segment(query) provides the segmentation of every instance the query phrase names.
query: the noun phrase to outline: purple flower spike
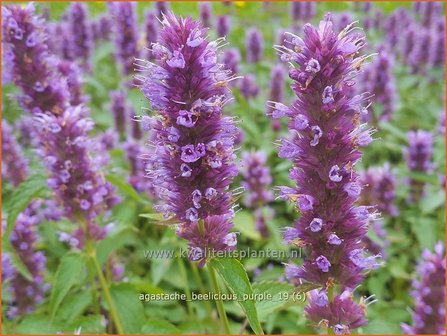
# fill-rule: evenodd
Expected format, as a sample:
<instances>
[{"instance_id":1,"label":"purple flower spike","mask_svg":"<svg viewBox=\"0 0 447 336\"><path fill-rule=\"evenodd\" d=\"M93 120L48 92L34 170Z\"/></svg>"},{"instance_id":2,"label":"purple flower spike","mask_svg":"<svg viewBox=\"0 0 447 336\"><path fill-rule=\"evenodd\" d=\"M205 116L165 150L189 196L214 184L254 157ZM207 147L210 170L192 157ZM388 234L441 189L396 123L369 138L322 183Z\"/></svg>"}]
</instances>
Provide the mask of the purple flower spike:
<instances>
[{"instance_id":1,"label":"purple flower spike","mask_svg":"<svg viewBox=\"0 0 447 336\"><path fill-rule=\"evenodd\" d=\"M293 63L288 74L294 82L292 88L298 97L292 106L287 107L279 103L270 102L277 112L272 113L272 117L288 117L290 132L294 135L282 140L279 155L291 159L294 165L288 176L298 184L296 188L283 188L282 197L295 201L301 214L295 225L296 233L305 249L306 257L302 266L297 267L292 277L294 283L311 283L326 291L335 291L330 287L354 288L362 282L364 272L377 266L377 256L369 256L365 254L362 240L367 230L368 210L363 211L354 205L360 195L361 187L355 165L362 157L358 146L368 144L361 140L372 132L358 122L363 110L369 103L367 94L356 95L351 88L360 72L364 57L360 55L360 50L365 44L364 34L357 34L350 25L340 32L334 30L329 14L316 28L307 23L303 28L304 34L303 39L293 35L284 45L275 47L281 58ZM336 293L326 301L311 297L306 311L307 317L318 325L338 331L343 330L348 332L365 324L365 309L353 301L352 295ZM358 213L367 212L363 217Z\"/></svg>"},{"instance_id":2,"label":"purple flower spike","mask_svg":"<svg viewBox=\"0 0 447 336\"><path fill-rule=\"evenodd\" d=\"M235 48L231 49L229 49L224 51L222 61L225 67L225 69L231 71L231 74L235 74L239 72L239 65L241 61L241 56L239 50Z\"/></svg>"},{"instance_id":3,"label":"purple flower spike","mask_svg":"<svg viewBox=\"0 0 447 336\"><path fill-rule=\"evenodd\" d=\"M157 17L161 20L163 18L163 14L167 14L169 10L169 3L164 1L156 1L155 4L155 8L157 13Z\"/></svg>"},{"instance_id":4,"label":"purple flower spike","mask_svg":"<svg viewBox=\"0 0 447 336\"><path fill-rule=\"evenodd\" d=\"M229 33L231 24L230 21L230 17L225 15L224 15L217 17L217 24L216 28L217 34L219 37L226 37Z\"/></svg>"},{"instance_id":5,"label":"purple flower spike","mask_svg":"<svg viewBox=\"0 0 447 336\"><path fill-rule=\"evenodd\" d=\"M211 3L207 2L200 2L199 5L200 16L202 23L204 26L205 27L211 28L212 24L211 25L212 13L212 7Z\"/></svg>"},{"instance_id":6,"label":"purple flower spike","mask_svg":"<svg viewBox=\"0 0 447 336\"><path fill-rule=\"evenodd\" d=\"M19 99L26 111L33 115L33 128L37 138L37 150L49 172L48 186L54 191L56 198L63 208L65 216L76 222L83 220L90 223L101 213L116 202L112 186L105 181L103 176L98 173L100 167L96 164L92 141L88 136L94 125L92 120L88 118L88 111L83 105L71 106L69 90L67 86L68 78L62 76L54 65L54 58L49 56L43 22L35 14L34 8L31 4L25 7L11 5L3 9L3 42L9 54L9 68L13 74L14 83L21 89L22 94Z\"/></svg>"},{"instance_id":7,"label":"purple flower spike","mask_svg":"<svg viewBox=\"0 0 447 336\"><path fill-rule=\"evenodd\" d=\"M251 207L255 209L256 226L264 238L268 237L269 233L265 222L272 219L274 215L273 209L264 206L274 200L273 194L269 189L272 179L269 168L266 166L267 158L264 152L259 151L252 153L244 152L242 155L242 172L244 179L241 184L245 191L244 203L247 207Z\"/></svg>"},{"instance_id":8,"label":"purple flower spike","mask_svg":"<svg viewBox=\"0 0 447 336\"><path fill-rule=\"evenodd\" d=\"M284 68L282 64L277 64L272 70L270 74L270 88L269 101L280 102L284 102L284 97L285 79L286 73ZM280 121L276 120L272 120L272 127L274 131L279 131L281 127ZM271 106L267 105L266 116L272 113L273 109Z\"/></svg>"},{"instance_id":9,"label":"purple flower spike","mask_svg":"<svg viewBox=\"0 0 447 336\"><path fill-rule=\"evenodd\" d=\"M34 310L35 306L43 300L43 295L48 287L43 282L43 276L46 260L45 255L36 249L37 242L38 238L36 233L36 229L39 219L31 204L24 212L20 213L10 237L12 247L16 250L17 254L30 273L32 277L31 281L25 278L10 265L7 269L6 276L9 276L11 295L11 305L7 312L8 318L12 319L29 314ZM5 271L3 270L3 276Z\"/></svg>"},{"instance_id":10,"label":"purple flower spike","mask_svg":"<svg viewBox=\"0 0 447 336\"><path fill-rule=\"evenodd\" d=\"M432 161L433 153L433 145L434 141L433 136L431 133L421 130L411 131L408 134L408 142L409 146L403 149L404 158L406 159L408 169L413 172L429 174L433 173L434 165ZM418 180L411 179L408 181L410 188L410 194L409 201L416 202L424 195L425 189L425 183Z\"/></svg>"},{"instance_id":11,"label":"purple flower spike","mask_svg":"<svg viewBox=\"0 0 447 336\"><path fill-rule=\"evenodd\" d=\"M156 210L173 217L181 224L178 234L188 240L192 251L190 258L204 263L206 259L202 253L209 249L224 250L235 248L227 236L231 227L232 206L231 193L227 190L233 179L239 172L234 162L235 155L233 145L238 133L237 129L232 118L223 116L222 109L230 97L228 89L229 75L217 61L217 49L221 40L209 42L206 37L206 29L190 18L178 18L172 13L167 13L163 20L163 26L160 32L160 42L152 45L156 59L154 63L139 61L135 64L141 74L136 77L141 83L140 88L158 115L154 117L146 117L143 121L143 129L151 129L154 134L153 152L154 162L148 172L160 202Z\"/></svg>"},{"instance_id":12,"label":"purple flower spike","mask_svg":"<svg viewBox=\"0 0 447 336\"><path fill-rule=\"evenodd\" d=\"M446 261L444 244L440 242L435 245L434 252L426 250L422 253L422 257L417 267L417 278L413 282L413 290L410 295L414 298L415 306L412 316L413 324L410 326L406 324L401 324L402 330L405 334L445 334L445 298L446 294L445 289L445 281Z\"/></svg>"},{"instance_id":13,"label":"purple flower spike","mask_svg":"<svg viewBox=\"0 0 447 336\"><path fill-rule=\"evenodd\" d=\"M246 99L253 98L257 97L259 93L260 89L256 83L256 79L254 75L253 74L249 74L244 76L240 82L240 89L241 93Z\"/></svg>"},{"instance_id":14,"label":"purple flower spike","mask_svg":"<svg viewBox=\"0 0 447 336\"><path fill-rule=\"evenodd\" d=\"M121 139L124 139L125 137L127 125L127 108L125 100L125 93L122 91L113 91L110 93L111 103L111 108L113 115L115 124L115 128Z\"/></svg>"},{"instance_id":15,"label":"purple flower spike","mask_svg":"<svg viewBox=\"0 0 447 336\"><path fill-rule=\"evenodd\" d=\"M263 38L261 32L255 28L251 28L251 29L247 31L246 38L246 52L247 62L252 63L257 63L261 60L263 52L264 47L263 42Z\"/></svg>"},{"instance_id":16,"label":"purple flower spike","mask_svg":"<svg viewBox=\"0 0 447 336\"><path fill-rule=\"evenodd\" d=\"M394 203L396 195L396 178L394 174L391 170L390 166L387 162L383 167L370 167L367 171L360 173L360 181L363 186L360 201L362 205L372 206L376 205L378 210L384 215L394 217L399 214L398 210Z\"/></svg>"},{"instance_id":17,"label":"purple flower spike","mask_svg":"<svg viewBox=\"0 0 447 336\"><path fill-rule=\"evenodd\" d=\"M434 35L430 48L429 60L429 64L433 67L442 67L445 63L446 56L445 53L445 18L439 18L434 27L432 34Z\"/></svg>"},{"instance_id":18,"label":"purple flower spike","mask_svg":"<svg viewBox=\"0 0 447 336\"><path fill-rule=\"evenodd\" d=\"M138 40L137 20L136 7L136 3L132 2L109 2L108 4L110 13L112 17L114 35L115 37L116 57L119 63L121 63L122 69L122 73L125 75L129 75L134 74L134 64L133 66L134 59L139 57Z\"/></svg>"},{"instance_id":19,"label":"purple flower spike","mask_svg":"<svg viewBox=\"0 0 447 336\"><path fill-rule=\"evenodd\" d=\"M88 70L93 47L93 38L92 31L89 26L88 17L89 16L87 6L83 3L77 2L73 2L68 9L68 18L71 41L71 45L72 55L74 59L78 59L84 68Z\"/></svg>"},{"instance_id":20,"label":"purple flower spike","mask_svg":"<svg viewBox=\"0 0 447 336\"><path fill-rule=\"evenodd\" d=\"M18 185L26 179L28 174L28 163L20 146L17 142L14 136L12 127L4 120L2 120L2 175L6 182L12 183L13 187Z\"/></svg>"},{"instance_id":21,"label":"purple flower spike","mask_svg":"<svg viewBox=\"0 0 447 336\"><path fill-rule=\"evenodd\" d=\"M145 14L144 28L145 34L145 43L147 48L149 49L151 45L157 41L158 37L158 33L159 25L156 15L151 11L147 11ZM151 60L154 58L151 50L147 50L147 58Z\"/></svg>"}]
</instances>

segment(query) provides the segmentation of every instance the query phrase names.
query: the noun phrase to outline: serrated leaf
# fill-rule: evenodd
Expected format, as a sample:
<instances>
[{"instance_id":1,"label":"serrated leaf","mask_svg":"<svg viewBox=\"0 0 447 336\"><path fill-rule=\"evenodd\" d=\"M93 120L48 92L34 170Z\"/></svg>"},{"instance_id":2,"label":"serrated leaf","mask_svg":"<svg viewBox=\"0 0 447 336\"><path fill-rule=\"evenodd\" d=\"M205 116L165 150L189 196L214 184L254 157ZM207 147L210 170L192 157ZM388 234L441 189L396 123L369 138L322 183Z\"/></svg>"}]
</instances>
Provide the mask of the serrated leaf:
<instances>
[{"instance_id":1,"label":"serrated leaf","mask_svg":"<svg viewBox=\"0 0 447 336\"><path fill-rule=\"evenodd\" d=\"M3 244L7 245L9 241L10 235L14 227L16 221L19 214L24 211L32 200L42 195L47 188L46 178L41 175L33 175L19 185L14 191L7 203L5 207L5 211L7 214L7 222L6 229L3 233L3 239L2 237Z\"/></svg>"},{"instance_id":2,"label":"serrated leaf","mask_svg":"<svg viewBox=\"0 0 447 336\"><path fill-rule=\"evenodd\" d=\"M234 222L234 226L236 230L240 231L242 236L245 236L251 239L255 240L259 240L262 238L261 237L258 231L256 230L255 225L255 219L252 213L247 211L240 211L235 215Z\"/></svg>"},{"instance_id":3,"label":"serrated leaf","mask_svg":"<svg viewBox=\"0 0 447 336\"><path fill-rule=\"evenodd\" d=\"M256 305L258 316L261 321L265 321L270 314L283 306L288 302L288 298L291 298L290 292L294 290L294 286L288 283L282 283L275 281L264 281L266 282L254 283L253 286L253 293L261 295L262 300L257 300Z\"/></svg>"},{"instance_id":4,"label":"serrated leaf","mask_svg":"<svg viewBox=\"0 0 447 336\"><path fill-rule=\"evenodd\" d=\"M50 312L51 320L53 320L58 309L62 301L72 287L82 281L82 277L80 276L87 267L85 256L78 253L68 252L61 260L60 264L56 273L54 284L52 288L50 303Z\"/></svg>"},{"instance_id":5,"label":"serrated leaf","mask_svg":"<svg viewBox=\"0 0 447 336\"><path fill-rule=\"evenodd\" d=\"M66 298L62 303L58 311L58 319L71 323L83 313L89 306L92 302L92 296L91 291L84 291L77 293Z\"/></svg>"},{"instance_id":6,"label":"serrated leaf","mask_svg":"<svg viewBox=\"0 0 447 336\"><path fill-rule=\"evenodd\" d=\"M70 324L70 326L65 328L67 333L74 333L74 331L79 331L81 335L84 334L105 334L105 323L104 325L105 320L102 315L91 315L89 316L82 316L78 318Z\"/></svg>"},{"instance_id":7,"label":"serrated leaf","mask_svg":"<svg viewBox=\"0 0 447 336\"><path fill-rule=\"evenodd\" d=\"M177 327L170 323L164 320L153 319L149 319L146 323L142 328L141 332L144 334L165 334L169 335L176 334L181 334L181 329L180 331Z\"/></svg>"},{"instance_id":8,"label":"serrated leaf","mask_svg":"<svg viewBox=\"0 0 447 336\"><path fill-rule=\"evenodd\" d=\"M258 316L254 299L246 299L245 295L249 296L253 294L253 290L250 283L248 276L242 264L237 259L221 258L210 259L209 266L214 268L221 276L232 293L236 294L239 303L246 315L251 327L256 334L263 334L263 332Z\"/></svg>"},{"instance_id":9,"label":"serrated leaf","mask_svg":"<svg viewBox=\"0 0 447 336\"><path fill-rule=\"evenodd\" d=\"M115 284L110 287L110 292L116 309L124 331L127 334L133 334L141 332L141 328L145 322L145 317L143 304L138 298L138 293L130 284L126 284Z\"/></svg>"}]
</instances>

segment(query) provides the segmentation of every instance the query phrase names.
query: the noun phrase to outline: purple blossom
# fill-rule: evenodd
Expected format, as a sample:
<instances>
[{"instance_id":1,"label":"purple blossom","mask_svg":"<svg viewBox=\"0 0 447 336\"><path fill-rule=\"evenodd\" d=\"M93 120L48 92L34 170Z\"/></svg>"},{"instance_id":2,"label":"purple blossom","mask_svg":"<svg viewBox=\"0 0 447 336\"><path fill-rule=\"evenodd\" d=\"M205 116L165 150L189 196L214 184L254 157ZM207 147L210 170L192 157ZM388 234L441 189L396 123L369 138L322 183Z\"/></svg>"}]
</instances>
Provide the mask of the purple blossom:
<instances>
[{"instance_id":1,"label":"purple blossom","mask_svg":"<svg viewBox=\"0 0 447 336\"><path fill-rule=\"evenodd\" d=\"M93 122L87 116L89 111L82 105L70 106L70 98L67 86L67 79L57 72L53 62L53 58L49 55L43 23L34 13L34 8L31 4L24 8L12 5L3 9L3 40L5 47L9 52L9 68L14 75L14 83L21 89L22 95L18 97L26 111L34 116L33 127L38 139L37 150L49 172L48 186L54 191L56 199L63 207L65 216L77 222L81 218L93 225L94 218L116 202L112 186L105 181L94 161L95 154L90 150L93 144L87 133L93 128Z\"/></svg>"},{"instance_id":2,"label":"purple blossom","mask_svg":"<svg viewBox=\"0 0 447 336\"><path fill-rule=\"evenodd\" d=\"M32 280L28 280L19 273L9 267L7 269L7 277L9 274L11 302L7 312L8 318L12 319L29 314L33 311L36 305L42 302L44 293L48 287L43 282L44 278L43 275L46 259L42 251L37 251L37 241L36 226L39 221L38 217L31 204L24 212L19 214L13 230L10 237L11 245L15 249L18 256L32 276Z\"/></svg>"},{"instance_id":3,"label":"purple blossom","mask_svg":"<svg viewBox=\"0 0 447 336\"><path fill-rule=\"evenodd\" d=\"M245 42L246 51L247 63L257 63L261 60L263 52L264 47L263 38L261 32L255 28L252 28L247 31L246 38L246 44Z\"/></svg>"},{"instance_id":4,"label":"purple blossom","mask_svg":"<svg viewBox=\"0 0 447 336\"><path fill-rule=\"evenodd\" d=\"M201 21L204 27L206 27L211 28L212 24L211 25L212 15L212 7L211 3L207 2L200 2L199 4L199 8Z\"/></svg>"},{"instance_id":5,"label":"purple blossom","mask_svg":"<svg viewBox=\"0 0 447 336\"><path fill-rule=\"evenodd\" d=\"M256 83L256 79L255 75L251 74L249 74L244 76L240 82L240 89L241 93L245 99L254 98L258 96L260 90L257 84Z\"/></svg>"},{"instance_id":6,"label":"purple blossom","mask_svg":"<svg viewBox=\"0 0 447 336\"><path fill-rule=\"evenodd\" d=\"M230 30L231 23L230 21L230 17L225 15L222 15L217 18L216 30L219 37L225 37L229 34Z\"/></svg>"},{"instance_id":7,"label":"purple blossom","mask_svg":"<svg viewBox=\"0 0 447 336\"><path fill-rule=\"evenodd\" d=\"M445 253L444 243L440 242L435 245L434 252L424 250L420 261L417 267L417 278L413 280L413 291L410 293L414 300L414 310L412 314L412 318L413 322L411 326L404 324L401 325L402 331L406 334L441 334L445 333L445 275L446 268Z\"/></svg>"},{"instance_id":8,"label":"purple blossom","mask_svg":"<svg viewBox=\"0 0 447 336\"><path fill-rule=\"evenodd\" d=\"M232 49L228 49L224 51L222 59L225 69L231 71L231 74L235 74L239 72L239 65L241 61L241 56L239 50L239 49L234 48Z\"/></svg>"},{"instance_id":9,"label":"purple blossom","mask_svg":"<svg viewBox=\"0 0 447 336\"><path fill-rule=\"evenodd\" d=\"M394 174L391 170L390 165L387 163L380 167L371 167L366 171L362 172L360 175L360 182L363 186L363 187L360 199L360 204L367 205L376 205L378 210L383 214L394 217L399 214L397 207L395 206L396 188L396 178Z\"/></svg>"},{"instance_id":10,"label":"purple blossom","mask_svg":"<svg viewBox=\"0 0 447 336\"><path fill-rule=\"evenodd\" d=\"M28 172L28 162L23 152L21 146L17 142L14 136L13 132L13 128L8 124L6 120L2 120L2 176L5 180L5 181L10 183L14 186L17 186L27 178Z\"/></svg>"},{"instance_id":11,"label":"purple blossom","mask_svg":"<svg viewBox=\"0 0 447 336\"><path fill-rule=\"evenodd\" d=\"M88 9L86 4L78 2L72 2L68 9L68 21L71 40L71 51L74 59L78 59L84 68L88 70L93 47L93 40L92 31L89 26Z\"/></svg>"},{"instance_id":12,"label":"purple blossom","mask_svg":"<svg viewBox=\"0 0 447 336\"><path fill-rule=\"evenodd\" d=\"M122 68L122 73L125 75L130 75L134 73L134 64L133 66L134 59L139 57L138 39L139 39L137 27L136 2L109 2L108 4L110 13L113 19L113 36L115 37L116 57ZM157 2L158 5L161 2Z\"/></svg>"},{"instance_id":13,"label":"purple blossom","mask_svg":"<svg viewBox=\"0 0 447 336\"><path fill-rule=\"evenodd\" d=\"M129 184L138 192L147 192L152 195L151 181L146 175L146 169L148 161L144 159L144 153L145 155L144 147L138 142L134 140L127 140L122 146L129 164L129 169L130 175L128 179Z\"/></svg>"},{"instance_id":14,"label":"purple blossom","mask_svg":"<svg viewBox=\"0 0 447 336\"><path fill-rule=\"evenodd\" d=\"M158 23L156 15L151 11L147 11L145 14L144 28L145 34L145 43L148 49L147 54L147 58L151 60L153 59L152 51L149 48L152 44L156 42L158 38L159 23Z\"/></svg>"},{"instance_id":15,"label":"purple blossom","mask_svg":"<svg viewBox=\"0 0 447 336\"><path fill-rule=\"evenodd\" d=\"M293 1L295 2L291 2L291 10L290 10L292 22L297 21L308 21L312 20L316 13L316 3L314 2L307 2Z\"/></svg>"},{"instance_id":16,"label":"purple blossom","mask_svg":"<svg viewBox=\"0 0 447 336\"><path fill-rule=\"evenodd\" d=\"M113 91L110 93L111 103L111 109L114 119L115 129L121 140L125 139L126 130L127 126L128 112L125 100L125 93L122 91Z\"/></svg>"},{"instance_id":17,"label":"purple blossom","mask_svg":"<svg viewBox=\"0 0 447 336\"><path fill-rule=\"evenodd\" d=\"M283 189L282 198L296 200L301 215L295 225L301 246L305 247L306 257L302 266L296 266L295 271L287 276L294 283L313 283L325 291L335 284L343 288L354 288L362 282L364 271L376 267L378 256L365 256L362 240L366 233L366 219L358 216L359 209L354 204L358 199L361 189L354 166L361 158L358 141L365 133L372 133L357 122L364 107L368 102L368 95L355 95L351 88L360 71L359 66L364 57L358 52L366 44L364 35L353 32L349 26L340 32L334 30L330 17L326 16L317 29L307 23L303 28L304 39L294 36L282 46L275 46L282 58L293 60L294 65L290 68L289 75L294 82L292 88L297 96L295 103L282 114L289 118L290 131L299 135L282 140L281 151L295 164L288 176L298 184L296 188ZM318 325L337 330L341 328L347 332L366 324L364 308L354 302L349 293L334 294L324 306L320 300L311 299L306 309L306 316ZM298 118L298 127L294 127Z\"/></svg>"},{"instance_id":18,"label":"purple blossom","mask_svg":"<svg viewBox=\"0 0 447 336\"><path fill-rule=\"evenodd\" d=\"M69 89L70 97L70 105L77 105L82 103L86 103L89 99L89 97L83 94L82 86L83 84L82 80L82 76L79 68L76 64L70 61L66 60L61 60L57 65L57 69L61 76L67 80L67 84Z\"/></svg>"},{"instance_id":19,"label":"purple blossom","mask_svg":"<svg viewBox=\"0 0 447 336\"><path fill-rule=\"evenodd\" d=\"M156 1L155 3L155 7L157 15L157 16L160 20L163 18L163 14L167 14L169 10L169 2L161 1Z\"/></svg>"},{"instance_id":20,"label":"purple blossom","mask_svg":"<svg viewBox=\"0 0 447 336\"><path fill-rule=\"evenodd\" d=\"M442 17L438 19L432 31L433 36L430 48L429 55L429 63L432 67L436 67L436 66L440 67L444 66L446 58L445 53L445 18Z\"/></svg>"},{"instance_id":21,"label":"purple blossom","mask_svg":"<svg viewBox=\"0 0 447 336\"><path fill-rule=\"evenodd\" d=\"M403 154L407 164L409 171L420 173L431 174L434 168L433 159L433 145L434 141L433 136L431 133L421 130L407 132L408 140L408 147L403 149ZM418 201L424 193L425 183L414 179L409 179L410 190L411 194L409 200L412 201Z\"/></svg>"},{"instance_id":22,"label":"purple blossom","mask_svg":"<svg viewBox=\"0 0 447 336\"><path fill-rule=\"evenodd\" d=\"M270 77L270 86L269 101L280 102L284 102L284 95L285 79L286 73L284 68L282 64L278 64L271 70ZM274 131L279 131L281 127L279 120L272 120L272 127ZM266 114L269 115L272 111L272 106L271 108L268 104Z\"/></svg>"},{"instance_id":23,"label":"purple blossom","mask_svg":"<svg viewBox=\"0 0 447 336\"><path fill-rule=\"evenodd\" d=\"M140 88L158 115L154 117L147 117L147 122L154 134L153 153L153 164L148 172L160 203L155 209L175 218L180 224L178 234L188 240L192 250L197 251L234 249L223 240L231 228L231 193L227 190L238 171L234 161L233 143L238 133L232 118L223 116L222 108L229 98L226 86L228 82L227 74L217 62L217 50L220 40L209 42L206 38L206 30L190 18L182 19L169 12L164 18L160 34L160 43L152 45L156 58L156 64L139 61L136 65L141 73L137 78L141 83ZM196 253L190 256L204 264L206 258L198 258ZM182 67L172 59L182 60ZM201 41L188 44L188 40ZM203 196L199 199L197 190Z\"/></svg>"}]
</instances>

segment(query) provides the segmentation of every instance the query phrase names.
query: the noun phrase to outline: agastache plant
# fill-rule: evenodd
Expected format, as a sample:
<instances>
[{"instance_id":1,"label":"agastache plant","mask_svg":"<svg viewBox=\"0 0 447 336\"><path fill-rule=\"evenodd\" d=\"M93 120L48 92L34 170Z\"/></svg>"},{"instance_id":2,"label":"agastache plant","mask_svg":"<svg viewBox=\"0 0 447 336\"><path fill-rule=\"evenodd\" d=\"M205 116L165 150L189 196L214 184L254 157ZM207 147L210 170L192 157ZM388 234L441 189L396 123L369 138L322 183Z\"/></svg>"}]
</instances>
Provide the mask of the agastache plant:
<instances>
[{"instance_id":1,"label":"agastache plant","mask_svg":"<svg viewBox=\"0 0 447 336\"><path fill-rule=\"evenodd\" d=\"M150 46L153 43L157 41L158 35L159 23L155 14L151 11L147 11L145 14L144 28L145 34L145 39L146 45ZM147 52L147 58L149 59L153 59L152 53L149 49Z\"/></svg>"},{"instance_id":2,"label":"agastache plant","mask_svg":"<svg viewBox=\"0 0 447 336\"><path fill-rule=\"evenodd\" d=\"M116 57L121 66L122 73L125 75L130 75L134 74L134 64L133 66L134 58L139 58L138 38L136 4L135 2L109 2L108 4L110 13L113 19L113 30L115 39L116 53Z\"/></svg>"},{"instance_id":3,"label":"agastache plant","mask_svg":"<svg viewBox=\"0 0 447 336\"><path fill-rule=\"evenodd\" d=\"M440 242L435 245L434 252L425 249L422 254L422 257L417 267L417 278L413 280L413 290L411 295L414 299L415 308L412 314L412 318L413 322L411 326L406 324L401 325L402 331L406 334L445 334L445 300L446 294L445 283L446 261L444 244Z\"/></svg>"},{"instance_id":4,"label":"agastache plant","mask_svg":"<svg viewBox=\"0 0 447 336\"><path fill-rule=\"evenodd\" d=\"M375 215L366 207L355 206L362 188L354 165L361 159L360 147L365 147L372 141L371 130L359 122L361 113L370 98L367 94L354 95L351 88L367 56L358 56L365 43L364 35L355 33L353 24L349 25L339 33L334 31L329 14L316 28L309 24L303 25L304 38L293 35L291 41L276 47L282 60L291 63L289 75L294 82L292 88L297 96L295 103L289 107L277 102L268 102L274 108L273 117L288 117L289 131L294 135L279 142L279 156L291 160L294 165L289 175L297 187L280 187L280 198L295 201L298 210L301 215L294 227L287 228L284 234L285 241L304 248L306 255L302 267L292 264L286 265L286 276L292 283L316 288L310 293L309 302L305 310L307 318L320 327L328 328L328 333L347 333L367 323L365 316L367 300L355 303L352 292L363 280L365 272L378 267L377 256L366 256L362 241L368 229L366 220Z\"/></svg>"},{"instance_id":5,"label":"agastache plant","mask_svg":"<svg viewBox=\"0 0 447 336\"><path fill-rule=\"evenodd\" d=\"M89 24L88 10L86 4L77 2L73 2L68 9L68 21L71 40L71 50L73 58L79 60L80 64L86 69L89 69L90 63L90 58L93 48L93 38L92 31Z\"/></svg>"},{"instance_id":6,"label":"agastache plant","mask_svg":"<svg viewBox=\"0 0 447 336\"><path fill-rule=\"evenodd\" d=\"M2 176L5 180L9 182L14 186L16 186L25 180L28 174L28 162L24 155L23 151L21 147L14 136L13 132L13 128L8 124L6 120L2 120Z\"/></svg>"},{"instance_id":7,"label":"agastache plant","mask_svg":"<svg viewBox=\"0 0 447 336\"><path fill-rule=\"evenodd\" d=\"M251 28L251 29L247 31L246 36L246 43L245 41L247 63L257 63L261 60L264 47L262 35L260 31L255 28Z\"/></svg>"},{"instance_id":8,"label":"agastache plant","mask_svg":"<svg viewBox=\"0 0 447 336\"><path fill-rule=\"evenodd\" d=\"M151 129L154 133L153 148L153 169L149 173L161 204L154 208L180 224L176 233L189 241L190 259L199 261L202 266L206 261L206 253L210 250L233 250L236 244L236 234L229 232L232 226L232 196L228 189L238 171L234 161L235 156L233 146L237 133L237 129L232 118L223 116L222 108L229 99L228 83L234 78L217 63L217 52L224 39L209 42L206 38L206 29L190 18L177 18L171 12L164 16L159 43L152 44L151 48L156 59L156 64L141 60L136 63L137 69L142 73L136 77L141 83L141 90L157 114L153 117L144 117L143 122L143 129Z\"/></svg>"}]
</instances>

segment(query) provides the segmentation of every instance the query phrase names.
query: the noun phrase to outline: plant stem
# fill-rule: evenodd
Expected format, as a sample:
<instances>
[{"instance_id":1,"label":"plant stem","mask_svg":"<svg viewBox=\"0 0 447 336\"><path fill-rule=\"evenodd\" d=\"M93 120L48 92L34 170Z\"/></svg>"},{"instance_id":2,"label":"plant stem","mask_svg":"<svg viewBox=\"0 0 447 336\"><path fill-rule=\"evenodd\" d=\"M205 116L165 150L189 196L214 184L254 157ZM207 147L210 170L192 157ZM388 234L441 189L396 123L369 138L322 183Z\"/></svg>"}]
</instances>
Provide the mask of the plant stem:
<instances>
[{"instance_id":1,"label":"plant stem","mask_svg":"<svg viewBox=\"0 0 447 336\"><path fill-rule=\"evenodd\" d=\"M97 287L94 275L95 271L96 272L95 268L94 263L92 263L88 273L89 273L90 283L91 281L92 293L92 301L94 306L94 310L95 314L99 315L100 313L100 307L98 298L98 294Z\"/></svg>"},{"instance_id":2,"label":"plant stem","mask_svg":"<svg viewBox=\"0 0 447 336\"><path fill-rule=\"evenodd\" d=\"M191 293L188 281L187 274L183 260L180 256L178 259L179 269L183 279L185 292L187 299L186 303L189 315L193 319L194 315L193 309L191 303Z\"/></svg>"},{"instance_id":3,"label":"plant stem","mask_svg":"<svg viewBox=\"0 0 447 336\"><path fill-rule=\"evenodd\" d=\"M199 288L201 294L206 294L205 286L203 282L197 267L195 263L190 263L191 266L193 271L193 274L198 284ZM208 300L204 300L207 311L208 312L211 317L212 315L212 308L209 301Z\"/></svg>"},{"instance_id":4,"label":"plant stem","mask_svg":"<svg viewBox=\"0 0 447 336\"><path fill-rule=\"evenodd\" d=\"M120 335L124 334L123 331L120 320L118 315L106 281L96 256L96 251L94 247L91 242L87 241L86 246L86 250L92 261L96 269L96 272L103 292L106 300L108 304L111 316L114 323L117 331Z\"/></svg>"},{"instance_id":5,"label":"plant stem","mask_svg":"<svg viewBox=\"0 0 447 336\"><path fill-rule=\"evenodd\" d=\"M329 304L333 301L334 297L334 286L329 286L328 291L328 298ZM333 329L329 326L328 327L328 334L330 335L334 335L334 333Z\"/></svg>"},{"instance_id":6,"label":"plant stem","mask_svg":"<svg viewBox=\"0 0 447 336\"><path fill-rule=\"evenodd\" d=\"M223 324L225 331L226 334L231 334L230 328L227 316L224 307L221 294L217 280L214 269L209 265L206 267L208 268L209 274L213 288L214 294L215 292L218 296L216 300L215 300L218 312Z\"/></svg>"}]
</instances>

